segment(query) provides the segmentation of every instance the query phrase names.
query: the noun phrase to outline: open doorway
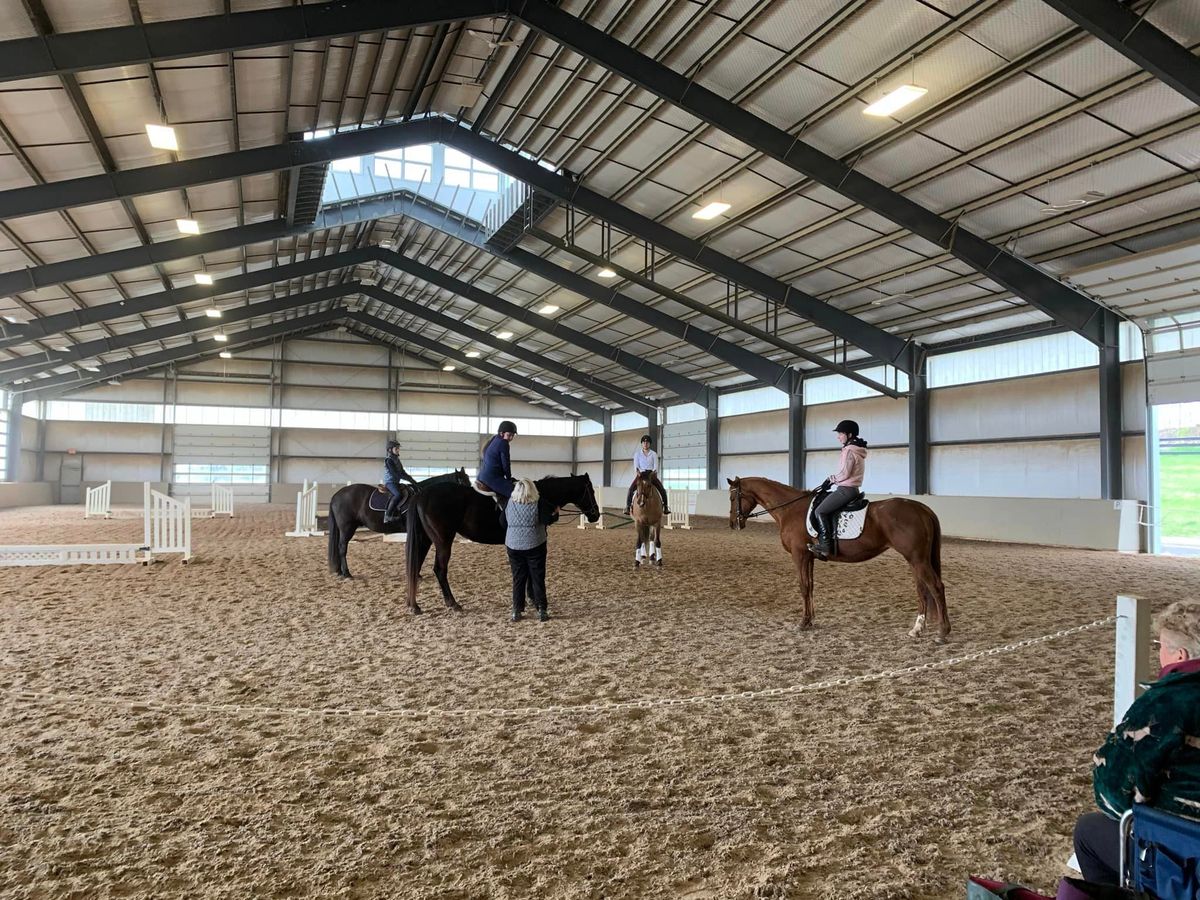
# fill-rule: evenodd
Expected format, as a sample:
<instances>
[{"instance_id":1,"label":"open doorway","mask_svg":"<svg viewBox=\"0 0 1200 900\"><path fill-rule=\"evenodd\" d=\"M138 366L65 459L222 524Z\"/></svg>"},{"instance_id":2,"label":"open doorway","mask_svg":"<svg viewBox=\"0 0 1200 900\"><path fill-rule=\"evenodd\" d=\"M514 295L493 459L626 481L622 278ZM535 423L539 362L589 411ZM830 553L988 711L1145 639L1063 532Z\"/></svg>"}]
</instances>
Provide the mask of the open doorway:
<instances>
[{"instance_id":1,"label":"open doorway","mask_svg":"<svg viewBox=\"0 0 1200 900\"><path fill-rule=\"evenodd\" d=\"M1158 450L1156 464L1158 476L1158 522L1163 552L1175 555L1200 556L1200 402L1156 405L1154 419Z\"/></svg>"}]
</instances>

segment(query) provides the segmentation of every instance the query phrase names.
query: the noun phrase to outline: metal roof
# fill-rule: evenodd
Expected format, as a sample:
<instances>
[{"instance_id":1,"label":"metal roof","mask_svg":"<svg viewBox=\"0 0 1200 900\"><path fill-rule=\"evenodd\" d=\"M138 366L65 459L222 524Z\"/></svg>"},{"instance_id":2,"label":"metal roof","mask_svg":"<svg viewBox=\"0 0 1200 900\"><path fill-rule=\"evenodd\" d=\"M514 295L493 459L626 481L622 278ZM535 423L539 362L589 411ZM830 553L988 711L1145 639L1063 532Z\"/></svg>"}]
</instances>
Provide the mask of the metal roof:
<instances>
[{"instance_id":1,"label":"metal roof","mask_svg":"<svg viewBox=\"0 0 1200 900\"><path fill-rule=\"evenodd\" d=\"M709 123L505 12L506 3L480 3L501 15L137 62L5 80L0 86L0 192L285 144L307 130L354 129L438 114L574 176L594 193L900 339L931 345L1052 319L945 248L757 150L725 128ZM564 0L557 7L859 173L1132 318L1198 305L1200 245L1200 112L1189 98L1041 0L637 0ZM290 234L14 292L0 299L0 314L26 321L182 288L200 271L222 279L393 241L415 259L528 310L557 304L556 322L696 382L721 386L751 377L724 357L401 213ZM196 219L205 234L286 218L286 166L281 169L16 217L0 221L0 274L180 239L176 219ZM199 317L210 304L230 310L375 275L384 287L483 332L507 328L525 350L639 397L672 398L678 393L638 370L410 275L372 263L188 298L140 315L114 315L39 341L4 342L3 360ZM652 278L669 296L619 278L598 283L779 366L811 371L813 362L671 299L679 293L833 363L867 358L861 346L659 245ZM190 29L188 18L309 9L317 26L322 5L268 0L2 0L0 41L160 23ZM649 268L645 240L564 205L541 228L639 274ZM1200 10L1193 0L1132 3L1147 25L1194 53L1200 41ZM352 306L457 351L470 343L464 336L361 295ZM895 85L915 80L929 92L888 119L869 118L861 110ZM597 265L529 235L520 248L596 283ZM562 376L495 349L485 357L500 369L563 387ZM197 340L190 334L100 353L91 359L107 364ZM273 311L245 327L304 320L340 301L328 300ZM179 152L150 148L146 123L170 124L178 136ZM714 198L732 204L727 214L705 223L691 214ZM580 383L569 390L590 404L616 409L614 401ZM348 0L346 19L388 6L371 0Z\"/></svg>"}]
</instances>

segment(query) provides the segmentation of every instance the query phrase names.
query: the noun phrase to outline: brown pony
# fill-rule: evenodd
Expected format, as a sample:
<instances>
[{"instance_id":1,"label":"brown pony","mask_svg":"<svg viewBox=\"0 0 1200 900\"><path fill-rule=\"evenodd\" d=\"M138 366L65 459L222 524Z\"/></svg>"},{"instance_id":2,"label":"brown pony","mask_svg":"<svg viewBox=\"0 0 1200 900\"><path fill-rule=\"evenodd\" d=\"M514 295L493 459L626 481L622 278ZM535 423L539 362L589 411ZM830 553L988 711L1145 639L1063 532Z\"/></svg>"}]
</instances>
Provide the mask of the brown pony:
<instances>
[{"instance_id":1,"label":"brown pony","mask_svg":"<svg viewBox=\"0 0 1200 900\"><path fill-rule=\"evenodd\" d=\"M637 538L634 567L639 568L644 557L649 564L662 567L662 545L661 541L663 510L661 497L654 483L652 471L643 471L637 476L634 500L631 509L632 517L637 529Z\"/></svg>"},{"instance_id":2,"label":"brown pony","mask_svg":"<svg viewBox=\"0 0 1200 900\"><path fill-rule=\"evenodd\" d=\"M943 643L950 631L940 564L940 525L934 512L922 503L903 497L871 502L867 509L863 533L857 539L837 541L836 553L828 558L832 561L854 563L872 559L890 547L902 555L912 568L918 592L918 615L909 635L918 638L925 629L927 610L931 623L940 626L935 643ZM729 478L731 506L729 522L732 529L742 530L750 517L769 513L779 525L781 544L790 555L798 573L804 604L802 628L812 627L814 614L812 599L814 556L808 549L809 538L806 525L812 491L800 490L766 478ZM752 511L759 504L765 508L752 516Z\"/></svg>"}]
</instances>

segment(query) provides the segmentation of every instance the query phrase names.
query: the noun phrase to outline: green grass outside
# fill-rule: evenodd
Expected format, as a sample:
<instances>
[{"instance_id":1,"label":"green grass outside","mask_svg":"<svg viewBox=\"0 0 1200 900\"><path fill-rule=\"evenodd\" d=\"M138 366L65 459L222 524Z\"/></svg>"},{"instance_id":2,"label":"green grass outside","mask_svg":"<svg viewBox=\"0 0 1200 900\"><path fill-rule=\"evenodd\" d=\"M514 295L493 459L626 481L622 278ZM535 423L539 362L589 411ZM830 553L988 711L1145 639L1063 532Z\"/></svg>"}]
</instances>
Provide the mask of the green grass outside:
<instances>
[{"instance_id":1,"label":"green grass outside","mask_svg":"<svg viewBox=\"0 0 1200 900\"><path fill-rule=\"evenodd\" d=\"M1161 532L1164 537L1177 537L1200 538L1200 453L1162 453L1160 457L1161 491Z\"/></svg>"}]
</instances>

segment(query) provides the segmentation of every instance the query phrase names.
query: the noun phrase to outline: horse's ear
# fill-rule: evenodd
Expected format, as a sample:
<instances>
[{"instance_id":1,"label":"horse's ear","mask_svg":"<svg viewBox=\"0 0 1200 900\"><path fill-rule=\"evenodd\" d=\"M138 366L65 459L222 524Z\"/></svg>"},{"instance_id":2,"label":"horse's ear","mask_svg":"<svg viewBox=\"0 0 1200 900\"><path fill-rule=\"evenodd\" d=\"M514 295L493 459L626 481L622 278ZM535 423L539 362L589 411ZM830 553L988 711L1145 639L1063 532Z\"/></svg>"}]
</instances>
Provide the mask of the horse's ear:
<instances>
[{"instance_id":1,"label":"horse's ear","mask_svg":"<svg viewBox=\"0 0 1200 900\"><path fill-rule=\"evenodd\" d=\"M730 486L734 486L734 480L732 479L726 478L727 482Z\"/></svg>"}]
</instances>

